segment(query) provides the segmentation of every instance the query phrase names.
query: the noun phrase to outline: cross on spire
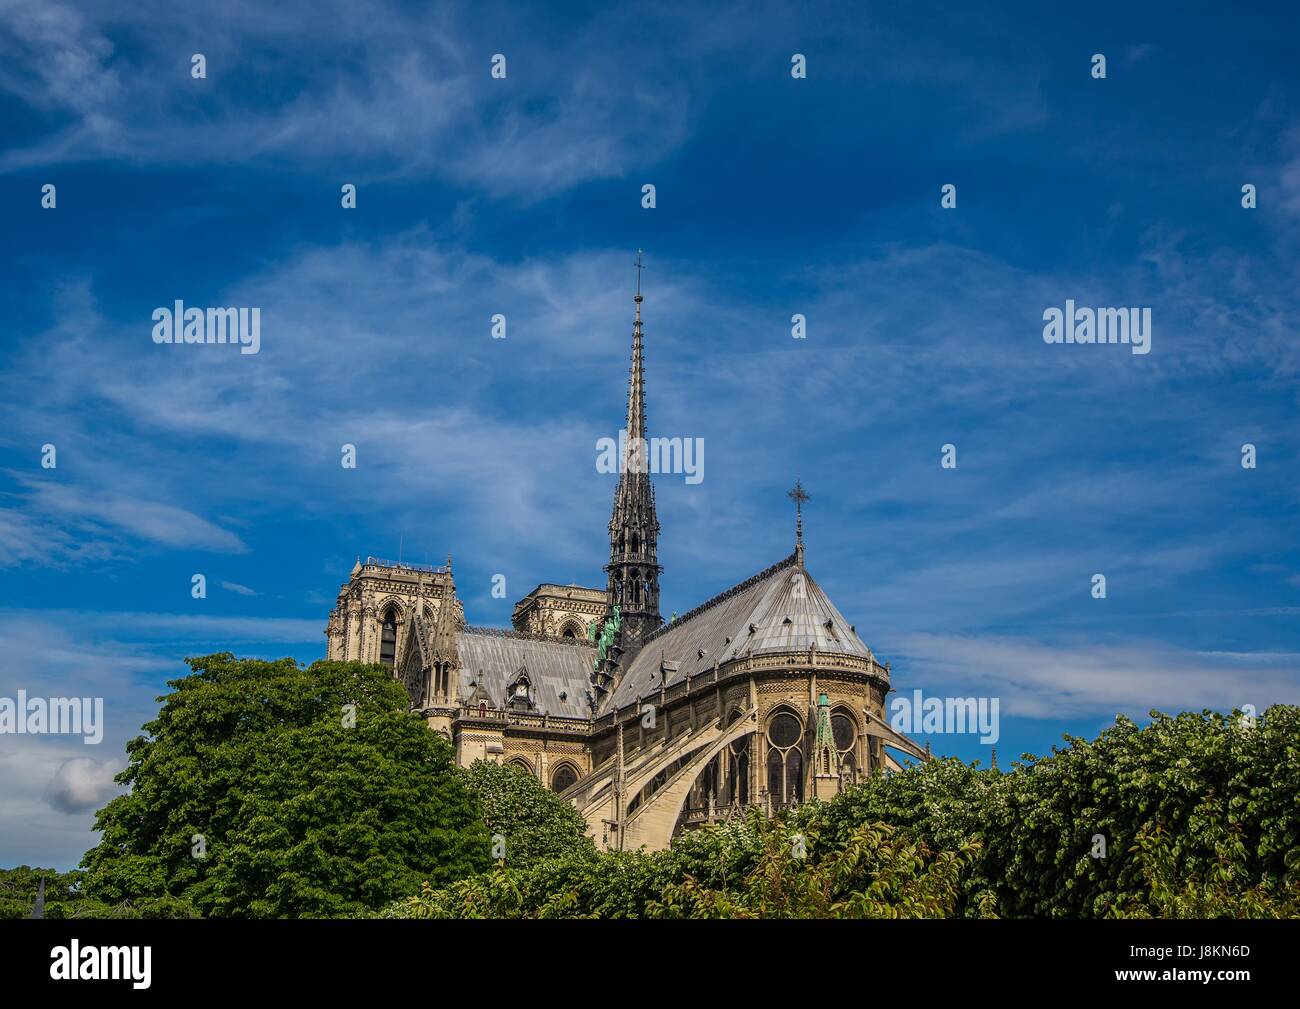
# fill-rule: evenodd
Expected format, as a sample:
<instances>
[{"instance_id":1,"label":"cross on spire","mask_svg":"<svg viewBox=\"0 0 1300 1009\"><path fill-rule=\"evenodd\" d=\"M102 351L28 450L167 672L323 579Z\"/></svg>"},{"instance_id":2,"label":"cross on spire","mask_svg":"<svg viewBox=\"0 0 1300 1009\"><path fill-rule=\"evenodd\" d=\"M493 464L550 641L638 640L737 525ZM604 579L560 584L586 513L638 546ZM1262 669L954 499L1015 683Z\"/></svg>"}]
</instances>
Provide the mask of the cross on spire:
<instances>
[{"instance_id":1,"label":"cross on spire","mask_svg":"<svg viewBox=\"0 0 1300 1009\"><path fill-rule=\"evenodd\" d=\"M645 268L642 261L643 250L638 248L637 255L637 259L635 265L637 272L637 285L636 300L639 302L641 298L640 284L641 280L641 271Z\"/></svg>"},{"instance_id":2,"label":"cross on spire","mask_svg":"<svg viewBox=\"0 0 1300 1009\"><path fill-rule=\"evenodd\" d=\"M801 481L797 479L794 488L788 492L787 496L796 503L797 518L796 529L796 549L801 563L802 561L803 550L802 531L802 516L801 509L803 503L810 500L810 496L805 491L802 486Z\"/></svg>"}]
</instances>

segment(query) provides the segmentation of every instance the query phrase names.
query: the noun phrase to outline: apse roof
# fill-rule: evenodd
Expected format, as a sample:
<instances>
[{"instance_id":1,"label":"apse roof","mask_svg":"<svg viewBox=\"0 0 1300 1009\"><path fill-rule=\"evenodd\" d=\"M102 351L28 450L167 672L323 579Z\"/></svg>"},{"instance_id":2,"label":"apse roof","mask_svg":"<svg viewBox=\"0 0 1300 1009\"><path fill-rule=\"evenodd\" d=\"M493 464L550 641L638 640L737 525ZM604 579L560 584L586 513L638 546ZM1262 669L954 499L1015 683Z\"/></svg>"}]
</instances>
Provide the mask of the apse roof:
<instances>
[{"instance_id":1,"label":"apse roof","mask_svg":"<svg viewBox=\"0 0 1300 1009\"><path fill-rule=\"evenodd\" d=\"M604 707L624 707L659 690L662 665L669 664L666 687L738 657L781 652L806 652L814 643L818 651L868 658L870 651L827 595L793 554L778 563L730 589L649 636L632 659Z\"/></svg>"}]
</instances>

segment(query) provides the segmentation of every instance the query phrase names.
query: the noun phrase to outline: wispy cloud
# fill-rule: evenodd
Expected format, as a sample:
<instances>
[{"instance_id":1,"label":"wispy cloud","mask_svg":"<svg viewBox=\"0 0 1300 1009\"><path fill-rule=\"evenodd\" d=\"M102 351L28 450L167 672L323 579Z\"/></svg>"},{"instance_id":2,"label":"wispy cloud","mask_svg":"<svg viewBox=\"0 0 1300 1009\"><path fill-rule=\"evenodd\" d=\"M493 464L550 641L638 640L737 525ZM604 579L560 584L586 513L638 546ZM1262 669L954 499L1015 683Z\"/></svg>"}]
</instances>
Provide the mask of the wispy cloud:
<instances>
[{"instance_id":1,"label":"wispy cloud","mask_svg":"<svg viewBox=\"0 0 1300 1009\"><path fill-rule=\"evenodd\" d=\"M180 507L99 488L58 482L54 476L39 479L11 471L7 472L23 488L0 513L0 544L8 544L10 548L0 552L0 566L36 562L58 565L89 560L104 561L122 553L125 542L146 542L166 547L234 554L244 553L248 549L240 537Z\"/></svg>"},{"instance_id":2,"label":"wispy cloud","mask_svg":"<svg viewBox=\"0 0 1300 1009\"><path fill-rule=\"evenodd\" d=\"M1230 711L1248 704L1260 712L1274 703L1300 704L1300 653L1204 653L1182 650L1151 640L1116 643L1045 642L1026 638L916 634L905 639L899 664L908 670L906 684L895 684L902 692L921 684L929 694L950 690L965 696L1000 696L1003 716L1062 719L1120 713L1140 718L1153 708L1169 712L1205 709Z\"/></svg>"},{"instance_id":3,"label":"wispy cloud","mask_svg":"<svg viewBox=\"0 0 1300 1009\"><path fill-rule=\"evenodd\" d=\"M224 5L220 15L147 1L127 9L81 8L52 0L36 12L19 3L0 4L0 87L64 124L0 155L0 171L85 159L139 163L234 163L253 159L321 164L344 158L367 178L430 174L486 188L494 194L534 200L589 179L619 176L651 150L662 158L686 136L690 94L687 83L657 69L648 55L639 60L646 81L636 89L612 91L609 84L630 55L611 53L586 32L542 43L537 36L544 26L519 13L503 17L487 32L470 9L421 10L383 2L288 5L280 12L240 0ZM489 74L495 46L507 49L507 79L494 81ZM206 57L207 79L191 78L191 55ZM541 60L570 68L563 75L541 67ZM250 67L260 87L249 87Z\"/></svg>"}]
</instances>

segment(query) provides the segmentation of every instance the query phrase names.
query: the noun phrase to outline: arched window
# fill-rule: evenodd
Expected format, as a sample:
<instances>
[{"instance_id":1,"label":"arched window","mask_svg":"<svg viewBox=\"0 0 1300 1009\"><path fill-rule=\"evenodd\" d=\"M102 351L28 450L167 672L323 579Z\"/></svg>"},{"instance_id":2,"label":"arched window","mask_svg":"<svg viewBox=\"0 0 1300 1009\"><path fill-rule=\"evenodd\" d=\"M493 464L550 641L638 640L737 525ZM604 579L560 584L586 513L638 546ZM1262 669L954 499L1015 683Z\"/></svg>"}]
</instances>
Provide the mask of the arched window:
<instances>
[{"instance_id":1,"label":"arched window","mask_svg":"<svg viewBox=\"0 0 1300 1009\"><path fill-rule=\"evenodd\" d=\"M858 732L856 722L846 713L838 709L831 715L832 734L839 757L841 780L846 784L854 783L856 779L855 745Z\"/></svg>"},{"instance_id":2,"label":"arched window","mask_svg":"<svg viewBox=\"0 0 1300 1009\"><path fill-rule=\"evenodd\" d=\"M640 580L638 571L634 569L629 573L629 608L636 608L640 602Z\"/></svg>"},{"instance_id":3,"label":"arched window","mask_svg":"<svg viewBox=\"0 0 1300 1009\"><path fill-rule=\"evenodd\" d=\"M576 783L578 776L571 764L563 763L557 767L552 776L552 790L557 793L561 793Z\"/></svg>"},{"instance_id":4,"label":"arched window","mask_svg":"<svg viewBox=\"0 0 1300 1009\"><path fill-rule=\"evenodd\" d=\"M394 667L396 650L397 630L396 611L391 608L385 612L382 625L380 647L380 662L390 668Z\"/></svg>"},{"instance_id":5,"label":"arched window","mask_svg":"<svg viewBox=\"0 0 1300 1009\"><path fill-rule=\"evenodd\" d=\"M634 532L631 534L630 547L631 554L634 556L638 555L640 551L640 540L637 533Z\"/></svg>"},{"instance_id":6,"label":"arched window","mask_svg":"<svg viewBox=\"0 0 1300 1009\"><path fill-rule=\"evenodd\" d=\"M730 804L749 805L749 760L750 736L746 735L731 744L730 759L728 763L728 778L727 797Z\"/></svg>"},{"instance_id":7,"label":"arched window","mask_svg":"<svg viewBox=\"0 0 1300 1009\"><path fill-rule=\"evenodd\" d=\"M769 722L767 736L769 746L767 762L767 786L770 800L773 804L784 805L803 801L804 788L803 777L803 757L801 747L803 728L800 722L791 712L783 710L777 712Z\"/></svg>"},{"instance_id":8,"label":"arched window","mask_svg":"<svg viewBox=\"0 0 1300 1009\"><path fill-rule=\"evenodd\" d=\"M521 770L532 776L533 772L532 767L527 760L521 757L512 757L506 762L506 766L515 768Z\"/></svg>"}]
</instances>

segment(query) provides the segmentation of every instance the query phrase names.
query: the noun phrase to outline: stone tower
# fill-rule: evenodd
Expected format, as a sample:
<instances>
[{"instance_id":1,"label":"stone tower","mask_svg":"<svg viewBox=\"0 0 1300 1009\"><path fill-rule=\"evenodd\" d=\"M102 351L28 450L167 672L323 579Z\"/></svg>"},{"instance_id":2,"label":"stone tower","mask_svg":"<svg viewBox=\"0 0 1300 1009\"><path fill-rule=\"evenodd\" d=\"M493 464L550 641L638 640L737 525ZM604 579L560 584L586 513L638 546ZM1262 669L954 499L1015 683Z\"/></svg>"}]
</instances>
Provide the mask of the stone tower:
<instances>
[{"instance_id":1,"label":"stone tower","mask_svg":"<svg viewBox=\"0 0 1300 1009\"><path fill-rule=\"evenodd\" d=\"M624 651L633 651L647 635L663 625L659 610L659 579L662 569L657 560L657 540L659 531L654 494L649 472L650 453L646 436L645 389L640 280L640 258L638 254L638 276L625 436L620 461L620 473L609 526L610 560L607 566L609 604L620 608L622 624L620 645Z\"/></svg>"}]
</instances>

